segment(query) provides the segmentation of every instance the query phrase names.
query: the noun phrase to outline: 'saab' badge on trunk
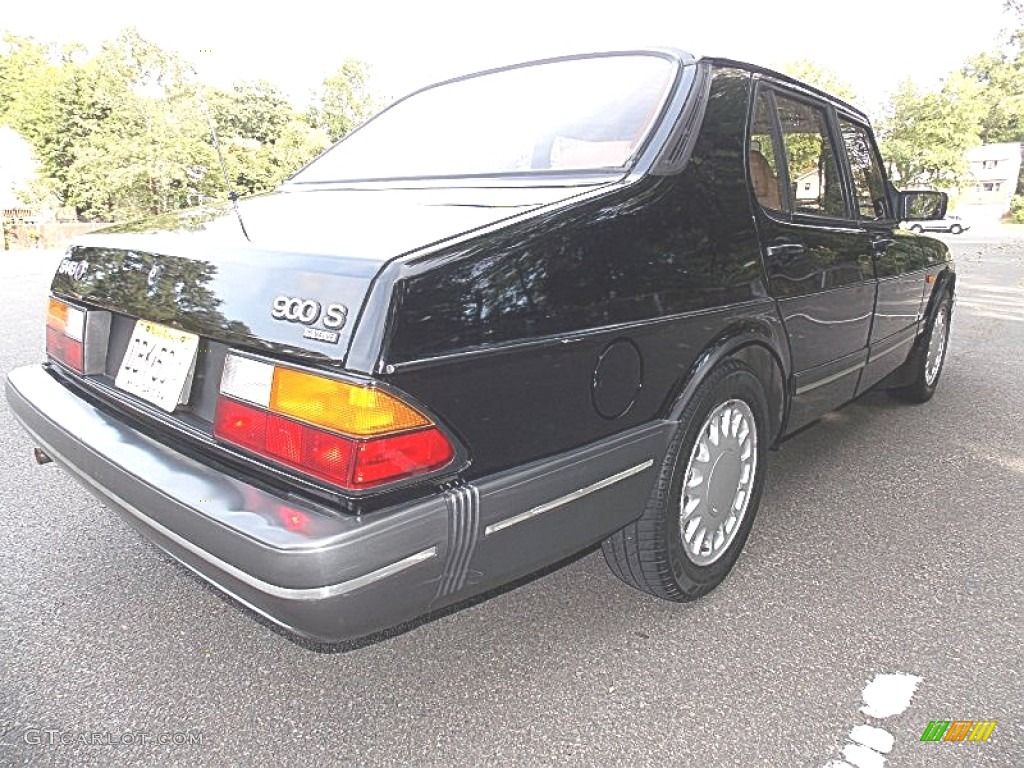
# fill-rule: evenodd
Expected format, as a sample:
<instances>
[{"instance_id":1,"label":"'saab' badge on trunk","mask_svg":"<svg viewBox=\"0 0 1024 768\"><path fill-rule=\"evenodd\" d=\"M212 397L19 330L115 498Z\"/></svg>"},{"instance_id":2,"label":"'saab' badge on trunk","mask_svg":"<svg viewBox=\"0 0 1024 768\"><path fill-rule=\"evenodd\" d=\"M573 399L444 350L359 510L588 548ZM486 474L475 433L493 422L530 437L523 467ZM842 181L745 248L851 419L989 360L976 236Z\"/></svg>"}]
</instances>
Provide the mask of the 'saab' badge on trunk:
<instances>
[{"instance_id":1,"label":"'saab' badge on trunk","mask_svg":"<svg viewBox=\"0 0 1024 768\"><path fill-rule=\"evenodd\" d=\"M64 258L60 263L57 270L57 275L66 275L76 280L80 280L85 274L89 267L88 261L78 261L68 258Z\"/></svg>"}]
</instances>

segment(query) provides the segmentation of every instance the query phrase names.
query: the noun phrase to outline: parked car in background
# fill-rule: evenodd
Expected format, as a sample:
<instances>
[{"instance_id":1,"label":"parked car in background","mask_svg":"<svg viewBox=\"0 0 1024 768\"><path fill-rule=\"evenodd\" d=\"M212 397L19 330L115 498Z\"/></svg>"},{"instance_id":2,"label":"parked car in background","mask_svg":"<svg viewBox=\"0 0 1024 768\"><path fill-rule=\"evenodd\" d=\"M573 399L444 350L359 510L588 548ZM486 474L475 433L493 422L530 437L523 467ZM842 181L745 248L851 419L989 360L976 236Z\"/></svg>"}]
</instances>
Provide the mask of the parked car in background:
<instances>
[{"instance_id":1,"label":"parked car in background","mask_svg":"<svg viewBox=\"0 0 1024 768\"><path fill-rule=\"evenodd\" d=\"M938 192L897 192L888 181L867 117L853 106L785 75L747 64L666 49L564 57L483 72L425 88L391 106L304 168L276 193L119 226L78 239L51 281L44 362L10 372L6 396L46 462L51 458L172 556L245 605L299 634L330 641L367 635L506 584L600 542L612 571L626 583L669 601L694 600L724 581L750 532L765 484L767 449L874 386L917 404L933 397L945 359L956 277L946 245L899 230L899 220L942 219L948 200Z\"/></svg>"},{"instance_id":2,"label":"parked car in background","mask_svg":"<svg viewBox=\"0 0 1024 768\"><path fill-rule=\"evenodd\" d=\"M969 229L971 225L957 215L948 215L941 219L933 221L921 221L917 220L901 222L901 228L917 233L926 232L941 232L955 234L959 234Z\"/></svg>"}]
</instances>

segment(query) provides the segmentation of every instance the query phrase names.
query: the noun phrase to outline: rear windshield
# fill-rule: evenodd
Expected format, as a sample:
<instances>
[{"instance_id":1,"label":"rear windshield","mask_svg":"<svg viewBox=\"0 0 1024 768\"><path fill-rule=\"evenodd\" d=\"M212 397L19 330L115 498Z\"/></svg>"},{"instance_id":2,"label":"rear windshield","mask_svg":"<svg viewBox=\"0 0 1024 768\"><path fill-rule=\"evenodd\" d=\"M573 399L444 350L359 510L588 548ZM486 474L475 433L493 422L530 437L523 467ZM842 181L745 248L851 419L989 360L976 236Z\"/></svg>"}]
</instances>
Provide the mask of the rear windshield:
<instances>
[{"instance_id":1,"label":"rear windshield","mask_svg":"<svg viewBox=\"0 0 1024 768\"><path fill-rule=\"evenodd\" d=\"M512 174L618 169L627 168L659 115L674 78L676 63L656 55L628 54L549 62L485 74L432 87L398 102L340 142L292 178L297 183L475 175L486 176Z\"/></svg>"}]
</instances>

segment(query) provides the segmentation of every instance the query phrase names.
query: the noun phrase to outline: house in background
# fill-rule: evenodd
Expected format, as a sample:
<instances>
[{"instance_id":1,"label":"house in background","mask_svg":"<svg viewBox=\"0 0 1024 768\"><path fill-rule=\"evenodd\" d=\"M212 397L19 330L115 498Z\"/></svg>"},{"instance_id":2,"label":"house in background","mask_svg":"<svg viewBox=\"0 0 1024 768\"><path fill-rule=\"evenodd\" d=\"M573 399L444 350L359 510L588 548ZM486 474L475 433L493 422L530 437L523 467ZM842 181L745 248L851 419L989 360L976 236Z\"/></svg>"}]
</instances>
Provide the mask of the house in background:
<instances>
[{"instance_id":1,"label":"house in background","mask_svg":"<svg viewBox=\"0 0 1024 768\"><path fill-rule=\"evenodd\" d=\"M969 179L962 189L956 212L971 221L982 222L996 222L1009 211L1011 200L1016 191L1022 160L1023 145L1016 142L983 145L969 150L964 154L970 166Z\"/></svg>"},{"instance_id":2,"label":"house in background","mask_svg":"<svg viewBox=\"0 0 1024 768\"><path fill-rule=\"evenodd\" d=\"M802 202L817 201L821 194L821 175L818 169L815 167L800 174L791 184L793 196L798 205Z\"/></svg>"}]
</instances>

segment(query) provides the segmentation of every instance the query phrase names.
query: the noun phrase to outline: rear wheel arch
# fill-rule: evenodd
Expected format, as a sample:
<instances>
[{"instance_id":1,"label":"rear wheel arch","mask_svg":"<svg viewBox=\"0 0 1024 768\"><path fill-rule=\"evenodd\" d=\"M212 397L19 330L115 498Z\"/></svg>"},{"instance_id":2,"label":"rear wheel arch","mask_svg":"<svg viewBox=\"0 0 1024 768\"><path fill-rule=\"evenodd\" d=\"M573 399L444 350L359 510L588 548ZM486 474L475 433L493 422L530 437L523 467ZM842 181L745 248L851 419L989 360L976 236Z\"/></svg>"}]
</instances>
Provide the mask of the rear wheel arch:
<instances>
[{"instance_id":1,"label":"rear wheel arch","mask_svg":"<svg viewBox=\"0 0 1024 768\"><path fill-rule=\"evenodd\" d=\"M749 343L730 354L729 358L744 362L757 372L768 399L769 408L770 430L773 444L780 436L788 405L786 395L785 376L780 358L766 346L758 343Z\"/></svg>"},{"instance_id":2,"label":"rear wheel arch","mask_svg":"<svg viewBox=\"0 0 1024 768\"><path fill-rule=\"evenodd\" d=\"M703 351L686 375L674 389L668 410L668 419L677 421L701 383L725 360L734 359L743 362L756 372L768 398L770 445L774 445L780 437L788 407L787 389L785 385L787 377L784 356L774 347L770 330L760 326L754 326L733 334L720 337Z\"/></svg>"}]
</instances>

